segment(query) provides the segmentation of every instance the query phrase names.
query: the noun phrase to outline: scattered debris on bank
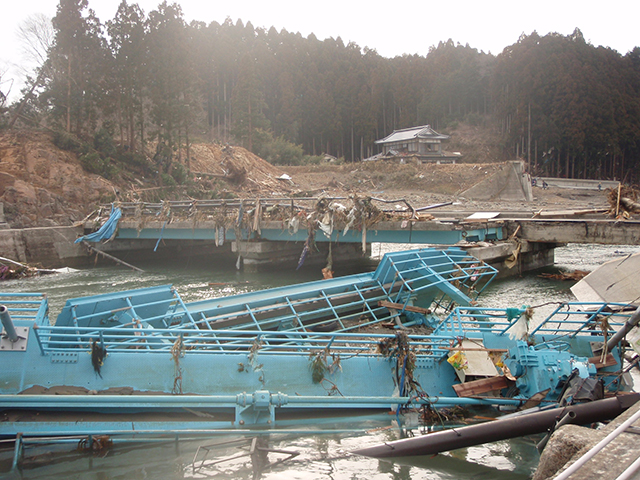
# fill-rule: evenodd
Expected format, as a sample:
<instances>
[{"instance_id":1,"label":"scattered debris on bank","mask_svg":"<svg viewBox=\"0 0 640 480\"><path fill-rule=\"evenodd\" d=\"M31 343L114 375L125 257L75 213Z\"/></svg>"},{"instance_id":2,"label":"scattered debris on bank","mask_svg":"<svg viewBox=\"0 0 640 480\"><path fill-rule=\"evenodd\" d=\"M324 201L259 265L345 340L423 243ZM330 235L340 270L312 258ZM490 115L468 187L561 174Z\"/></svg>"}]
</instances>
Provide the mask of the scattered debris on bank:
<instances>
[{"instance_id":1,"label":"scattered debris on bank","mask_svg":"<svg viewBox=\"0 0 640 480\"><path fill-rule=\"evenodd\" d=\"M49 274L58 273L66 271L72 271L73 269L64 268L62 269L44 269L20 263L10 259L2 257L0 257L0 280L7 280L25 278L37 276L43 274Z\"/></svg>"},{"instance_id":2,"label":"scattered debris on bank","mask_svg":"<svg viewBox=\"0 0 640 480\"><path fill-rule=\"evenodd\" d=\"M637 202L638 198L638 190L628 185L624 185L620 183L616 189L608 189L607 199L610 206L609 215L613 216L617 219L630 219L632 214L640 214L640 203Z\"/></svg>"},{"instance_id":3,"label":"scattered debris on bank","mask_svg":"<svg viewBox=\"0 0 640 480\"><path fill-rule=\"evenodd\" d=\"M548 273L542 273L538 275L538 277L547 279L567 281L578 281L587 276L591 272L580 270L576 270L570 272Z\"/></svg>"}]
</instances>

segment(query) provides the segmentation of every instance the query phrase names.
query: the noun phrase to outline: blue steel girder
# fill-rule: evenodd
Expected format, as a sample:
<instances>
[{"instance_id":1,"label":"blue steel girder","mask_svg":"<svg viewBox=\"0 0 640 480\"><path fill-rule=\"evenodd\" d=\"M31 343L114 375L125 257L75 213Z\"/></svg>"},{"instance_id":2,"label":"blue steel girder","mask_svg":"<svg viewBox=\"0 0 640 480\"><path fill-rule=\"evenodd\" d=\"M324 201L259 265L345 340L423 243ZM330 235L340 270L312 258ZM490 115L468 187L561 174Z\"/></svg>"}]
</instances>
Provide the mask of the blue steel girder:
<instances>
[{"instance_id":1,"label":"blue steel girder","mask_svg":"<svg viewBox=\"0 0 640 480\"><path fill-rule=\"evenodd\" d=\"M382 221L366 230L366 242L453 245L465 239L476 241L503 240L506 236L504 224L496 222L462 225L455 223L442 223L430 221L418 221L403 227L403 222L391 221ZM148 222L140 231L133 222L121 221L116 238L132 240L137 239L155 240L159 239L172 240L215 240L217 226L211 222L202 222L195 225L191 222L175 222L164 227L160 222ZM308 230L301 229L294 233L288 230L282 222L261 222L260 234L241 229L242 241L257 238L273 241L292 241L305 242L308 237ZM315 242L362 243L362 230L350 229L344 236L342 230L335 229L330 237L320 230L315 233ZM233 229L227 229L225 235L226 240L235 240L236 234Z\"/></svg>"}]
</instances>

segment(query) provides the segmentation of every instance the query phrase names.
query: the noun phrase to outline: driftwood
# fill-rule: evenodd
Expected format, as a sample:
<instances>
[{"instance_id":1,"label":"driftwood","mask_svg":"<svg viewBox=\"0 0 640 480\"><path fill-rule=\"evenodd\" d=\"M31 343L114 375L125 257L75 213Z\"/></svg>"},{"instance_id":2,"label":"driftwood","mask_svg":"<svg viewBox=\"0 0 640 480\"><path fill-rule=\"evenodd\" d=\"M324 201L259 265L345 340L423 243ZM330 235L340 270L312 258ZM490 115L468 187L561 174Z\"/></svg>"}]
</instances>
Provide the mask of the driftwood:
<instances>
[{"instance_id":1,"label":"driftwood","mask_svg":"<svg viewBox=\"0 0 640 480\"><path fill-rule=\"evenodd\" d=\"M571 210L544 211L540 210L534 214L534 217L544 218L557 217L578 216L583 215L603 213L608 213L610 209L604 208L598 209Z\"/></svg>"},{"instance_id":2,"label":"driftwood","mask_svg":"<svg viewBox=\"0 0 640 480\"><path fill-rule=\"evenodd\" d=\"M625 197L621 197L620 200L620 205L624 207L627 211L634 213L640 213L640 203L635 202L635 201L630 198Z\"/></svg>"},{"instance_id":3,"label":"driftwood","mask_svg":"<svg viewBox=\"0 0 640 480\"><path fill-rule=\"evenodd\" d=\"M586 276L591 272L587 271L576 270L572 272L562 272L554 274L548 273L543 273L538 275L538 277L543 278L558 280L569 281L578 281Z\"/></svg>"},{"instance_id":4,"label":"driftwood","mask_svg":"<svg viewBox=\"0 0 640 480\"><path fill-rule=\"evenodd\" d=\"M30 277L42 274L49 274L58 273L58 270L52 269L44 269L35 267L12 260L4 257L0 257L0 280L12 279ZM8 263L15 266L12 268L3 264Z\"/></svg>"}]
</instances>

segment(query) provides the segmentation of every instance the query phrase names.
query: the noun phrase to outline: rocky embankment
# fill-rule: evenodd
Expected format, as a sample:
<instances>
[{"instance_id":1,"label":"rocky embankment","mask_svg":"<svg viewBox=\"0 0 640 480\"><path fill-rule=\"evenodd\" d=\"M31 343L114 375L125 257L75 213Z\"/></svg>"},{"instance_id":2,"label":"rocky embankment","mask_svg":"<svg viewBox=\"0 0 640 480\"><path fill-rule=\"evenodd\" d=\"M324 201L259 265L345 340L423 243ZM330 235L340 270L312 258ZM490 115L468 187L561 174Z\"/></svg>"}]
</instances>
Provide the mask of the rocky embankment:
<instances>
[{"instance_id":1,"label":"rocky embankment","mask_svg":"<svg viewBox=\"0 0 640 480\"><path fill-rule=\"evenodd\" d=\"M89 211L103 198L113 194L113 187L110 182L99 176L86 173L74 154L60 150L51 143L50 135L42 132L26 131L16 131L0 135L0 200L4 205L5 219L11 228L21 228L64 225L69 225L84 218Z\"/></svg>"}]
</instances>

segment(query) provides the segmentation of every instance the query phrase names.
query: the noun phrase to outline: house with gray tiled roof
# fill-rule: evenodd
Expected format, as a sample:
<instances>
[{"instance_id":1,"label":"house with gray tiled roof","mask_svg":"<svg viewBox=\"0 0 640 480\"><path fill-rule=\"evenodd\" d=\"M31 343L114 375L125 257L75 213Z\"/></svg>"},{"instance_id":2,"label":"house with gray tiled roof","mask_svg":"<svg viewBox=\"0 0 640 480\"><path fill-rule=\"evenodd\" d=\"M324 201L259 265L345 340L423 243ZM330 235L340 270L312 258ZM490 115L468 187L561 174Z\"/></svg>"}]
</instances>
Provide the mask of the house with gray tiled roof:
<instances>
[{"instance_id":1,"label":"house with gray tiled roof","mask_svg":"<svg viewBox=\"0 0 640 480\"><path fill-rule=\"evenodd\" d=\"M442 147L442 142L448 140L451 136L438 133L428 125L420 126L397 130L384 138L375 141L375 144L380 145L382 149L381 155L386 158L393 157L414 157L418 160L423 161L443 161L455 163L455 159L460 158L460 153L451 153L443 152Z\"/></svg>"}]
</instances>

